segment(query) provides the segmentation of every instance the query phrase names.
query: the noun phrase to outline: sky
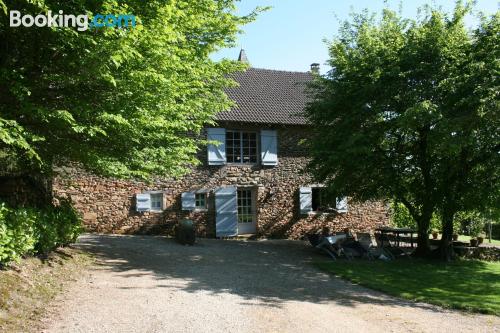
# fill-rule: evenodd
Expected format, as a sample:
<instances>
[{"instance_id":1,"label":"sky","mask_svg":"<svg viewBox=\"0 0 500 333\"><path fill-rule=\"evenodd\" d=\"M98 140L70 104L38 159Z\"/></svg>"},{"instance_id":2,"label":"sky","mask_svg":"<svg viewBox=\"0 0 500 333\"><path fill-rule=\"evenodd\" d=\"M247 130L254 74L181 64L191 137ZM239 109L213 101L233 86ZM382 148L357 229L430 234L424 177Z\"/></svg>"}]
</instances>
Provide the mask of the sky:
<instances>
[{"instance_id":1,"label":"sky","mask_svg":"<svg viewBox=\"0 0 500 333\"><path fill-rule=\"evenodd\" d=\"M238 37L238 46L234 48L222 49L211 57L216 60L223 58L237 59L240 48L244 48L252 67L293 71L309 71L311 63L320 63L322 74L328 69L325 63L328 58L328 51L324 40L333 38L338 31L340 21L348 20L350 12L360 12L366 8L372 12L380 13L386 1L390 9L398 10L402 1L397 0L255 0L242 0L238 4L238 14L242 15L250 13L256 6L273 6L270 10L259 15L257 20L243 27L244 33ZM446 11L451 12L455 4L455 0L414 0L402 2L402 13L404 17L415 18L418 13L418 8L425 4L440 6ZM477 0L476 10L491 14L500 9L500 2L496 0ZM468 17L467 23L471 28L478 21L472 17Z\"/></svg>"}]
</instances>

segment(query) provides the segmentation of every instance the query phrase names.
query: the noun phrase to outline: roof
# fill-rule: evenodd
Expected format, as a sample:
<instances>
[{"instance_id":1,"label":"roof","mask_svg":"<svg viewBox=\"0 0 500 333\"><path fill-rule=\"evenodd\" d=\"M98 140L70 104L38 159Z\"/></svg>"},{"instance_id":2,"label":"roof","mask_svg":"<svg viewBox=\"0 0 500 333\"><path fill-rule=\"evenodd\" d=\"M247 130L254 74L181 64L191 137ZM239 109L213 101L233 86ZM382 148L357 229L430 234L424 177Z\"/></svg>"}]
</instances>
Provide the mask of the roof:
<instances>
[{"instance_id":1,"label":"roof","mask_svg":"<svg viewBox=\"0 0 500 333\"><path fill-rule=\"evenodd\" d=\"M231 110L218 113L217 120L256 123L299 125L307 124L306 119L301 115L308 100L305 90L307 83L311 81L313 77L311 73L307 72L294 72L252 68L248 68L245 72L239 72L235 73L230 76L239 83L239 87L230 88L226 89L226 94L238 105Z\"/></svg>"}]
</instances>

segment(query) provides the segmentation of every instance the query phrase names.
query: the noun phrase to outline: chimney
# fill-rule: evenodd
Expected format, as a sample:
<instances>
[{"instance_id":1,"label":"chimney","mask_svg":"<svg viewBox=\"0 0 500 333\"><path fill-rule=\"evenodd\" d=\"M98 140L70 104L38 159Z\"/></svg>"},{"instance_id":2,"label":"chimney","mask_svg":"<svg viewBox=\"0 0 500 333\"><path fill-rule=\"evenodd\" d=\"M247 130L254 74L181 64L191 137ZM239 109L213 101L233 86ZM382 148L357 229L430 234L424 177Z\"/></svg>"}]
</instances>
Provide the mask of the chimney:
<instances>
[{"instance_id":1,"label":"chimney","mask_svg":"<svg viewBox=\"0 0 500 333\"><path fill-rule=\"evenodd\" d=\"M310 65L311 71L310 69L311 73L315 74L319 74L320 66L320 64L318 63L313 63Z\"/></svg>"},{"instance_id":2,"label":"chimney","mask_svg":"<svg viewBox=\"0 0 500 333\"><path fill-rule=\"evenodd\" d=\"M249 64L249 62L244 49L241 49L239 54L238 61L241 62Z\"/></svg>"}]
</instances>

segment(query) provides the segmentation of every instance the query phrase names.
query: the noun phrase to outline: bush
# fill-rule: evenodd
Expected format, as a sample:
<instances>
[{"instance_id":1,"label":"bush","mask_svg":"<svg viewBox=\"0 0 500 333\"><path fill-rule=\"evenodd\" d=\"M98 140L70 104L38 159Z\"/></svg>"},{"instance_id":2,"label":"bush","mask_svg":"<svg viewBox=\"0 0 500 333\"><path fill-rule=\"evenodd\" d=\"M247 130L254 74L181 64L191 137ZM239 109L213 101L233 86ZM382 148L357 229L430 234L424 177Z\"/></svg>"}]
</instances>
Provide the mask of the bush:
<instances>
[{"instance_id":1,"label":"bush","mask_svg":"<svg viewBox=\"0 0 500 333\"><path fill-rule=\"evenodd\" d=\"M64 246L68 245L75 242L83 230L81 218L78 212L74 208L69 201L61 201L60 205L53 210L53 221L57 222L58 238L58 244Z\"/></svg>"},{"instance_id":2,"label":"bush","mask_svg":"<svg viewBox=\"0 0 500 333\"><path fill-rule=\"evenodd\" d=\"M416 229L417 227L416 222L410 214L408 210L402 203L392 202L390 207L391 213L390 221L391 219L391 224L397 227L403 228L412 228ZM434 229L440 231L442 230L440 217L438 214L434 213L431 219L430 224L430 230Z\"/></svg>"},{"instance_id":3,"label":"bush","mask_svg":"<svg viewBox=\"0 0 500 333\"><path fill-rule=\"evenodd\" d=\"M33 253L36 244L35 229L36 214L34 210L22 208L15 210L8 208L4 203L0 203L0 263L6 263L12 261L19 261L22 255Z\"/></svg>"},{"instance_id":4,"label":"bush","mask_svg":"<svg viewBox=\"0 0 500 333\"><path fill-rule=\"evenodd\" d=\"M57 223L54 219L54 215L51 209L47 209L39 212L39 214L36 225L36 234L37 242L35 248L36 254L46 254L48 253L58 246L58 242L59 238L57 227Z\"/></svg>"},{"instance_id":5,"label":"bush","mask_svg":"<svg viewBox=\"0 0 500 333\"><path fill-rule=\"evenodd\" d=\"M4 264L12 261L18 261L24 254L46 254L58 246L67 245L75 241L82 230L80 217L68 201L62 201L59 207L46 207L45 209L25 208L12 209L0 202L0 264Z\"/></svg>"},{"instance_id":6,"label":"bush","mask_svg":"<svg viewBox=\"0 0 500 333\"><path fill-rule=\"evenodd\" d=\"M455 221L459 223L461 227L462 232L473 237L477 237L481 233L485 231L488 220L481 212L461 212L457 213L455 217Z\"/></svg>"}]
</instances>

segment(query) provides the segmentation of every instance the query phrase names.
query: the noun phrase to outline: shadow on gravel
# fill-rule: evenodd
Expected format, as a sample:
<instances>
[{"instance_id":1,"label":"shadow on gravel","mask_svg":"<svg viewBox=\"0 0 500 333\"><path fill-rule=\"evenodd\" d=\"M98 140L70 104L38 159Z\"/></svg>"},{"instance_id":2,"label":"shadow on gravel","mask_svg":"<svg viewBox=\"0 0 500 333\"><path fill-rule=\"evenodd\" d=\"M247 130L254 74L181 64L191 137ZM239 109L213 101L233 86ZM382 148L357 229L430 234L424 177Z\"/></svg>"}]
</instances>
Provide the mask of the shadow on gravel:
<instances>
[{"instance_id":1,"label":"shadow on gravel","mask_svg":"<svg viewBox=\"0 0 500 333\"><path fill-rule=\"evenodd\" d=\"M252 305L252 301L259 300L268 306L279 307L283 303L289 301L302 301L315 303L332 302L345 306L354 307L360 303L380 304L422 308L440 312L438 307L396 299L349 283L321 272L311 264L312 260L329 260L317 254L306 243L285 240L250 241L199 239L195 246L183 246L168 238L157 236L124 236L91 234L82 236L76 246L95 254L102 269L110 270L124 278L154 277L158 282L155 287L161 292L162 288L191 292L228 293L239 295L247 301L241 304ZM181 285L169 283L174 278L186 282ZM135 289L135 287L121 287L125 289ZM137 288L142 288L139 283Z\"/></svg>"}]
</instances>

